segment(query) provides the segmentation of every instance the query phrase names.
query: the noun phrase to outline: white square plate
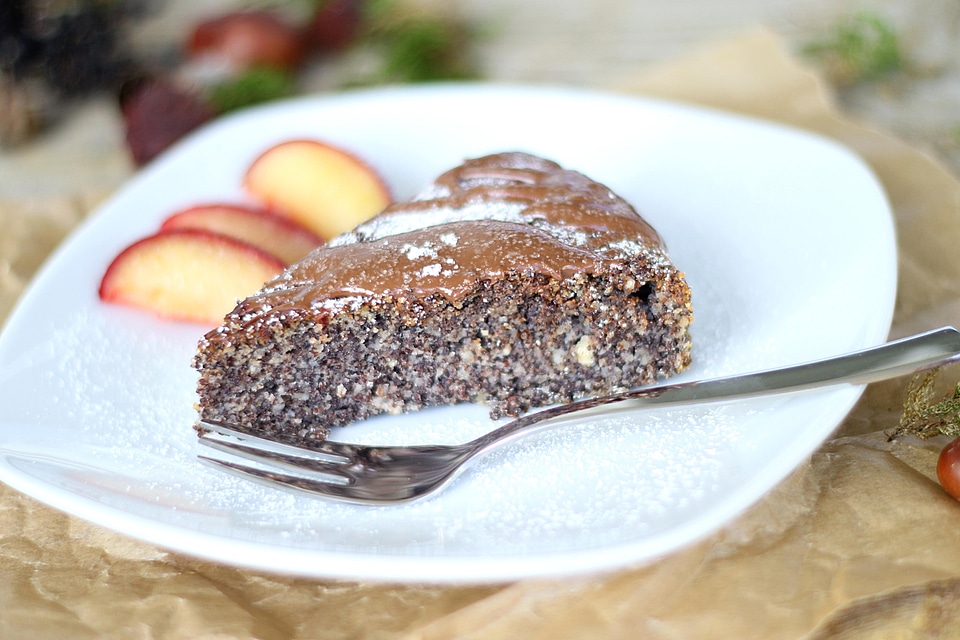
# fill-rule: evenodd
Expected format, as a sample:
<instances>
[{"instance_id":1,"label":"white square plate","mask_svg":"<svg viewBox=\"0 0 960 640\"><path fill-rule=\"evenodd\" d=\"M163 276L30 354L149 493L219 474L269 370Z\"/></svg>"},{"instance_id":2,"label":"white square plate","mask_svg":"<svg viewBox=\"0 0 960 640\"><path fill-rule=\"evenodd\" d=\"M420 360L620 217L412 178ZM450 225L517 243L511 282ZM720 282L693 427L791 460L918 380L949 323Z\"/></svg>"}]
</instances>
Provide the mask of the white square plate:
<instances>
[{"instance_id":1,"label":"white square plate","mask_svg":"<svg viewBox=\"0 0 960 640\"><path fill-rule=\"evenodd\" d=\"M193 135L141 172L64 244L36 278L0 337L0 480L57 508L169 549L228 563L313 577L466 583L602 571L638 564L681 547L717 529L763 495L808 456L842 420L862 391L851 387L691 409L624 412L528 438L481 460L438 495L408 505L371 507L334 503L270 489L219 473L196 462L193 351L205 327L161 321L136 311L99 303L98 282L113 256L179 208L203 202L242 200L242 172L263 149L285 139L311 136L351 149L379 169L398 198L404 199L465 158L512 149L536 153L602 182L634 204L664 237L674 262L687 274L695 298L694 364L682 379L705 378L811 360L883 342L890 326L896 286L896 248L891 214L881 187L861 159L830 141L789 128L671 103L575 90L477 85L438 85L375 90L290 101L223 118ZM452 442L471 438L493 427L481 407L461 406L367 421L338 431L337 439L377 443Z\"/></svg>"}]
</instances>

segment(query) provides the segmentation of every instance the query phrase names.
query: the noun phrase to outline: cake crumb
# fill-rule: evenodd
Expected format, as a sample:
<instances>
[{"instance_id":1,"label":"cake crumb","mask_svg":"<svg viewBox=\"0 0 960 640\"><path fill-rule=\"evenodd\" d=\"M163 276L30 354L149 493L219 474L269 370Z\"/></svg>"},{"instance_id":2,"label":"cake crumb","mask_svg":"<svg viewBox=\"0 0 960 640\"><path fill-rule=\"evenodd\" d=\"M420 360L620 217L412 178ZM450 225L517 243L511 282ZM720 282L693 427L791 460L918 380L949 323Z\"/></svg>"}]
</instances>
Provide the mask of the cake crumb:
<instances>
[{"instance_id":1,"label":"cake crumb","mask_svg":"<svg viewBox=\"0 0 960 640\"><path fill-rule=\"evenodd\" d=\"M594 340L589 336L582 336L574 346L574 353L578 363L585 366L593 366L595 363L594 348L593 350Z\"/></svg>"}]
</instances>

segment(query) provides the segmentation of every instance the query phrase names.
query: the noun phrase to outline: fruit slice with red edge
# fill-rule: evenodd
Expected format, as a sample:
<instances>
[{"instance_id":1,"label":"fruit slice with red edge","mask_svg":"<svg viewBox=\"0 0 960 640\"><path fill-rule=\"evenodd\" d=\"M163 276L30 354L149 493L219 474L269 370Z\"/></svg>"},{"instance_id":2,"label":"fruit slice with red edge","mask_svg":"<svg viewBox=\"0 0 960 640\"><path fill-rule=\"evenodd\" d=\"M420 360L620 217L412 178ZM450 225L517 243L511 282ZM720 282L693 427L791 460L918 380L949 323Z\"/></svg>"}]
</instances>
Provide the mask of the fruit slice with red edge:
<instances>
[{"instance_id":1,"label":"fruit slice with red edge","mask_svg":"<svg viewBox=\"0 0 960 640\"><path fill-rule=\"evenodd\" d=\"M260 155L250 166L243 181L246 190L266 204L270 209L291 217L326 240L351 229L378 213L391 201L389 189L376 171L355 155L334 145L314 140L291 140L273 146Z\"/></svg>"},{"instance_id":2,"label":"fruit slice with red edge","mask_svg":"<svg viewBox=\"0 0 960 640\"><path fill-rule=\"evenodd\" d=\"M104 301L148 310L163 318L217 324L235 305L238 300L255 292L266 282L281 272L285 265L278 258L250 244L225 236L201 230L170 230L142 239L121 252L107 269L99 289L100 298Z\"/></svg>"},{"instance_id":3,"label":"fruit slice with red edge","mask_svg":"<svg viewBox=\"0 0 960 640\"><path fill-rule=\"evenodd\" d=\"M239 204L221 204L217 203L192 207L173 214L162 223L160 232L178 229L200 229L228 236L255 246L277 257L286 264L297 262L322 243L321 238L294 220L259 209Z\"/></svg>"}]
</instances>

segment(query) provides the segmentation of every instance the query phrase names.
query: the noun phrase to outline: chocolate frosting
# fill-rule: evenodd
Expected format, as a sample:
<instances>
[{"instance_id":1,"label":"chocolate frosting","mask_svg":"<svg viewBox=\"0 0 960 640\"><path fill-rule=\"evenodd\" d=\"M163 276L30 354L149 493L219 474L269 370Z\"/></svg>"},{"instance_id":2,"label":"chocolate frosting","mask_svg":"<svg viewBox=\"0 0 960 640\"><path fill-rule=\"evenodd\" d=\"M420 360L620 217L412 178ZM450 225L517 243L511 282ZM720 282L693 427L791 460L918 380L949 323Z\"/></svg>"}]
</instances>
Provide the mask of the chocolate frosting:
<instances>
[{"instance_id":1,"label":"chocolate frosting","mask_svg":"<svg viewBox=\"0 0 960 640\"><path fill-rule=\"evenodd\" d=\"M628 203L602 185L577 172L565 170L553 162L523 153L504 153L471 160L439 177L427 191L410 201L393 204L369 222L319 248L238 306L231 316L244 322L286 310L316 308L337 300L361 298L400 299L440 295L457 305L479 279L495 280L512 271L535 273L559 279L583 272L598 276L621 267L624 259L644 254L652 264L666 259L659 236Z\"/></svg>"}]
</instances>

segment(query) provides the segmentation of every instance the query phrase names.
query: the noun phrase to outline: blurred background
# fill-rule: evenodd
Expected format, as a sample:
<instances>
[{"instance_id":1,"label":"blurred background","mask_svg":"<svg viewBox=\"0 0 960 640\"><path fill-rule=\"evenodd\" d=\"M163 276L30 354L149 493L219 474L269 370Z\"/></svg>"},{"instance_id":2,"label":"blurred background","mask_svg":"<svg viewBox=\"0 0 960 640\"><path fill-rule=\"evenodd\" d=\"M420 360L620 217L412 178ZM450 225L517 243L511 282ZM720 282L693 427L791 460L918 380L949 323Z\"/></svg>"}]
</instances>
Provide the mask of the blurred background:
<instances>
[{"instance_id":1,"label":"blurred background","mask_svg":"<svg viewBox=\"0 0 960 640\"><path fill-rule=\"evenodd\" d=\"M762 26L780 35L795 54L824 73L844 110L890 130L960 167L960 0L678 0L668 3L649 0L278 0L3 0L0 14L0 153L9 159L43 135L49 135L92 100L114 99L122 108L126 140L136 164L143 164L184 130L221 113L292 94L333 91L352 86L467 78L511 82L607 87L639 71L716 41ZM157 124L161 113L170 114L171 123Z\"/></svg>"}]
</instances>

